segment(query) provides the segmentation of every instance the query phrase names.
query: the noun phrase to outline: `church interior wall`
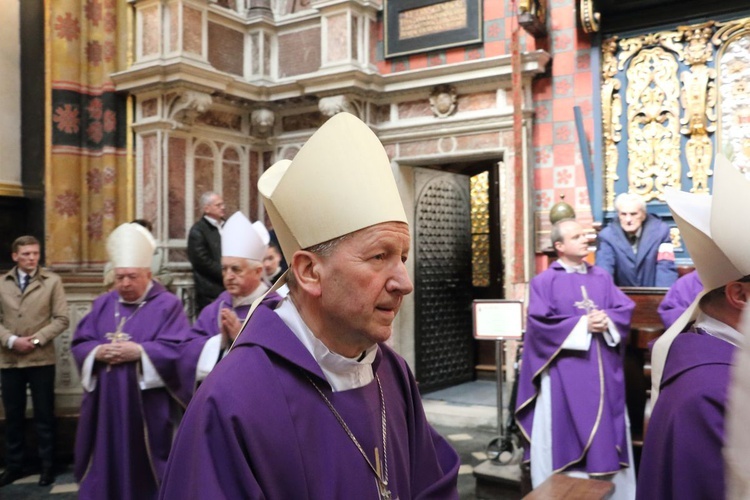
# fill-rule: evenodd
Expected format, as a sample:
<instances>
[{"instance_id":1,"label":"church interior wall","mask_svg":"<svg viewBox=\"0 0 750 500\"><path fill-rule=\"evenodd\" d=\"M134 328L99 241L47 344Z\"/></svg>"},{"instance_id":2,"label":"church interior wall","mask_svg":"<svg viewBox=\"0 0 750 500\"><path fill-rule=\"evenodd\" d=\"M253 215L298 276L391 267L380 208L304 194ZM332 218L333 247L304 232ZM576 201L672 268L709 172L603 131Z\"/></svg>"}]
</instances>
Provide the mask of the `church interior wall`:
<instances>
[{"instance_id":1,"label":"church interior wall","mask_svg":"<svg viewBox=\"0 0 750 500\"><path fill-rule=\"evenodd\" d=\"M0 52L3 56L0 60L0 72L7 77L0 79L0 105L4 118L0 124L0 149L3 153L3 160L0 164L0 194L18 194L22 192L21 185L21 151L19 147L21 140L21 130L18 125L21 121L21 74L18 70L21 66L20 19L20 10L18 2L12 2L0 11L0 23L8 27L0 38Z\"/></svg>"}]
</instances>

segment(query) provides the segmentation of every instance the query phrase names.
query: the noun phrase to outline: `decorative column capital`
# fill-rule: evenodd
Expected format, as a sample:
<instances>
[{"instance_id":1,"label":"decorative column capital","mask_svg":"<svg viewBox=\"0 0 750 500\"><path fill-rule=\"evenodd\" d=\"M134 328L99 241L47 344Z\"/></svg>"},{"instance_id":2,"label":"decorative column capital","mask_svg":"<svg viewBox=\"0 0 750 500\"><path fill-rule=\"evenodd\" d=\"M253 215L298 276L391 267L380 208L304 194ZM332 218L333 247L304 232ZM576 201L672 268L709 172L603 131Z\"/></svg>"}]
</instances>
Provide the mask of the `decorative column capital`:
<instances>
[{"instance_id":1,"label":"decorative column capital","mask_svg":"<svg viewBox=\"0 0 750 500\"><path fill-rule=\"evenodd\" d=\"M321 113L327 117L331 117L341 112L347 112L361 118L361 105L346 95L339 95L335 96L324 97L319 100L318 106Z\"/></svg>"},{"instance_id":2,"label":"decorative column capital","mask_svg":"<svg viewBox=\"0 0 750 500\"><path fill-rule=\"evenodd\" d=\"M186 90L181 93L169 104L168 119L172 121L172 125L174 129L191 127L197 117L209 109L213 101L212 96L208 93L191 90Z\"/></svg>"}]
</instances>

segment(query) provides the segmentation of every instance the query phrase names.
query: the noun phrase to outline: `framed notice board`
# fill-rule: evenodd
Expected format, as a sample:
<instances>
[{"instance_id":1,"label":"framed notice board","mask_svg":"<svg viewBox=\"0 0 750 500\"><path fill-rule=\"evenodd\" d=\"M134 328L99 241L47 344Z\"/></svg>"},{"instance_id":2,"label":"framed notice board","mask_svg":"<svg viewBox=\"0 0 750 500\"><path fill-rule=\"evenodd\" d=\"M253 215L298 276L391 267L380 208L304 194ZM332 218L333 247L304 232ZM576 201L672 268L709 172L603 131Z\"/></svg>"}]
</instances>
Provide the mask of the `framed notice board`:
<instances>
[{"instance_id":1,"label":"framed notice board","mask_svg":"<svg viewBox=\"0 0 750 500\"><path fill-rule=\"evenodd\" d=\"M474 338L484 340L521 340L523 331L523 302L514 300L475 300L472 305L474 333Z\"/></svg>"},{"instance_id":2,"label":"framed notice board","mask_svg":"<svg viewBox=\"0 0 750 500\"><path fill-rule=\"evenodd\" d=\"M419 52L425 52L457 46L479 43L483 41L482 0L385 0L384 16L385 36L385 58L391 58Z\"/></svg>"}]
</instances>

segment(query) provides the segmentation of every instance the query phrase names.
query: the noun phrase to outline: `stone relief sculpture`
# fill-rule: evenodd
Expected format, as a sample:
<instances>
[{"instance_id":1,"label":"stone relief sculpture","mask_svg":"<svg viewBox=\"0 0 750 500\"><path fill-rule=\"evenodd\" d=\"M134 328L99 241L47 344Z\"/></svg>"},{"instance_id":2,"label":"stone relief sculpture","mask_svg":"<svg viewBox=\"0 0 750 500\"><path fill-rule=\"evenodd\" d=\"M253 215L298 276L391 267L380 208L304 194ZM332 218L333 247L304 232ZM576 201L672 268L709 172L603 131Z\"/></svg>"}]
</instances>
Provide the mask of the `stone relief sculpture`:
<instances>
[{"instance_id":1,"label":"stone relief sculpture","mask_svg":"<svg viewBox=\"0 0 750 500\"><path fill-rule=\"evenodd\" d=\"M275 120L275 114L270 109L264 108L252 110L251 117L251 133L255 136L264 138L270 136L273 131Z\"/></svg>"},{"instance_id":2,"label":"stone relief sculpture","mask_svg":"<svg viewBox=\"0 0 750 500\"><path fill-rule=\"evenodd\" d=\"M188 90L183 92L175 98L169 106L168 117L173 123L173 129L182 129L192 126L197 116L207 111L213 102L212 95L202 92Z\"/></svg>"},{"instance_id":3,"label":"stone relief sculpture","mask_svg":"<svg viewBox=\"0 0 750 500\"><path fill-rule=\"evenodd\" d=\"M337 96L324 97L319 100L318 106L321 113L327 117L330 117L340 112L347 112L361 118L360 112L361 108L360 103L357 102L344 95L339 95Z\"/></svg>"},{"instance_id":4,"label":"stone relief sculpture","mask_svg":"<svg viewBox=\"0 0 750 500\"><path fill-rule=\"evenodd\" d=\"M429 99L431 108L435 116L440 118L444 118L449 116L455 112L457 108L457 93L455 87L448 85L439 85L434 88Z\"/></svg>"}]
</instances>

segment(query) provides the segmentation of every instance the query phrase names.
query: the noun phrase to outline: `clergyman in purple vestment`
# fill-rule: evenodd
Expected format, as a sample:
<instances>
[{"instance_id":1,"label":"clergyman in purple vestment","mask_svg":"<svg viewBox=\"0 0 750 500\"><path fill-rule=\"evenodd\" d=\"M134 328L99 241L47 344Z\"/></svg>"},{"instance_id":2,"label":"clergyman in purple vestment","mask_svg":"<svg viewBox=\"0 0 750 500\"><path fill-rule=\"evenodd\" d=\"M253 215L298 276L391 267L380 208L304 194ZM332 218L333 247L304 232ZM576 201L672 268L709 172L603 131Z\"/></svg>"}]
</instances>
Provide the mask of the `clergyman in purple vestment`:
<instances>
[{"instance_id":1,"label":"clergyman in purple vestment","mask_svg":"<svg viewBox=\"0 0 750 500\"><path fill-rule=\"evenodd\" d=\"M639 474L638 498L647 499L748 498L746 478L748 449L747 414L742 415L743 393L748 384L742 377L743 371L734 371L745 357L742 346L747 347L747 324L742 321L750 295L750 236L738 214L746 214L750 209L750 182L725 156L717 155L714 162L714 181L711 196L671 190L665 191L665 198L704 287L691 305L652 346L652 414L645 438Z\"/></svg>"},{"instance_id":2,"label":"clergyman in purple vestment","mask_svg":"<svg viewBox=\"0 0 750 500\"><path fill-rule=\"evenodd\" d=\"M682 314L688 308L703 289L703 285L697 272L693 271L681 277L671 286L658 307L657 311L665 327L669 328Z\"/></svg>"},{"instance_id":3,"label":"clergyman in purple vestment","mask_svg":"<svg viewBox=\"0 0 750 500\"><path fill-rule=\"evenodd\" d=\"M153 280L149 269L153 246L138 240L142 235L132 228L122 229L122 225L110 237L128 256L109 254L115 268L115 291L104 294L94 301L91 312L80 321L72 341L71 350L80 371L84 392L76 438L74 474L79 484L79 499L133 499L144 500L156 497L176 426L173 410L187 404L190 388L181 383L177 374L178 345L185 339L189 324L179 299ZM140 245L148 246L148 250L141 253L132 247Z\"/></svg>"},{"instance_id":4,"label":"clergyman in purple vestment","mask_svg":"<svg viewBox=\"0 0 750 500\"><path fill-rule=\"evenodd\" d=\"M269 287L263 280L263 260L270 237L264 225L260 222L252 223L240 212L235 212L224 225L221 237L222 243L222 254L221 261L224 291L211 303L203 309L190 331L189 338L181 347L181 355L180 360L182 379L192 386L196 385L206 377L237 337L254 301L262 296L268 291Z\"/></svg>"},{"instance_id":5,"label":"clergyman in purple vestment","mask_svg":"<svg viewBox=\"0 0 750 500\"><path fill-rule=\"evenodd\" d=\"M457 499L458 455L427 422L416 383L404 359L386 345L404 296L413 290L405 265L410 246L409 228L386 153L374 133L356 117L342 112L329 119L305 144L293 161L281 160L260 177L258 187L290 267L270 290L288 282L290 294L283 298L269 295L255 308L229 353L217 364L194 395L176 438L160 493L162 499L391 499Z\"/></svg>"},{"instance_id":6,"label":"clergyman in purple vestment","mask_svg":"<svg viewBox=\"0 0 750 500\"><path fill-rule=\"evenodd\" d=\"M639 474L638 499L684 499L725 498L725 480L723 455L725 412L731 367L735 351L743 342L743 336L738 330L743 309L750 294L750 280L746 277L712 290L700 299L697 318L688 331L678 334L672 343L666 359L661 380L659 397L653 409L644 443Z\"/></svg>"},{"instance_id":7,"label":"clergyman in purple vestment","mask_svg":"<svg viewBox=\"0 0 750 500\"><path fill-rule=\"evenodd\" d=\"M615 286L610 275L602 269L583 262L588 252L586 239L580 224L572 220L562 220L555 225L552 232L553 242L560 258L545 271L531 280L527 322L519 381L516 417L526 441L525 458L531 464L532 484L536 487L554 472L579 473L594 477L612 478L616 485L616 496L628 498L627 489L634 487L634 474L631 466L624 392L623 355L634 303ZM621 476L626 480L618 484Z\"/></svg>"}]
</instances>

